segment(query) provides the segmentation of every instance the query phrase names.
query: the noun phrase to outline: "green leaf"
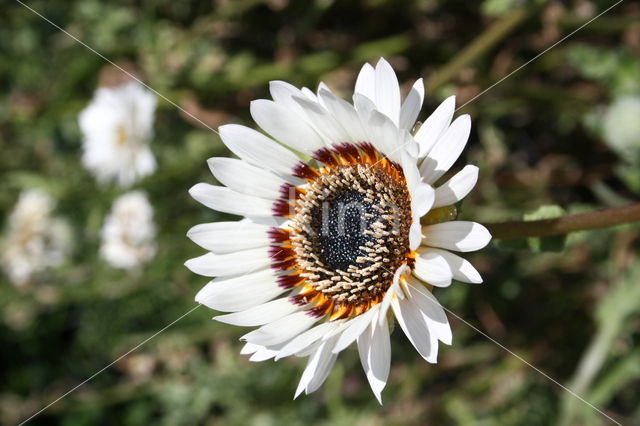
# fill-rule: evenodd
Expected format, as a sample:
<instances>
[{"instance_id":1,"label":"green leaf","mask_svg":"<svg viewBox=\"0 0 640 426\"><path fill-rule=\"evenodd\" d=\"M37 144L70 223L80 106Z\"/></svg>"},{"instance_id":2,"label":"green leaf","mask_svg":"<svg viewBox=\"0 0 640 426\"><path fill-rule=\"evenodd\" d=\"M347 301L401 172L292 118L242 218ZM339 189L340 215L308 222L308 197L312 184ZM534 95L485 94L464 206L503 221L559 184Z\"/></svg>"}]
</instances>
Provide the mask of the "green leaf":
<instances>
[{"instance_id":1,"label":"green leaf","mask_svg":"<svg viewBox=\"0 0 640 426\"><path fill-rule=\"evenodd\" d=\"M486 16L493 17L499 17L504 15L510 11L515 7L517 7L516 0L485 0L481 5L481 9L482 13Z\"/></svg>"}]
</instances>

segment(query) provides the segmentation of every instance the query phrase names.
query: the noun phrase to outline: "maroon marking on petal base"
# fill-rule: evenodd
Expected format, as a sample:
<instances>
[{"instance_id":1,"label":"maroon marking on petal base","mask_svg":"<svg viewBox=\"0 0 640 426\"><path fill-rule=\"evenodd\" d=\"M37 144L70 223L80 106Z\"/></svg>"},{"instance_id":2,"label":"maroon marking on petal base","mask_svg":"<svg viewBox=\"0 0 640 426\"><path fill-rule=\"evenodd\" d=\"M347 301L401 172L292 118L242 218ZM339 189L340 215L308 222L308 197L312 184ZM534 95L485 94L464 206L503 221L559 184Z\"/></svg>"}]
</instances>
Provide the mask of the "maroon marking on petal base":
<instances>
[{"instance_id":1,"label":"maroon marking on petal base","mask_svg":"<svg viewBox=\"0 0 640 426\"><path fill-rule=\"evenodd\" d=\"M279 193L281 199L289 201L291 200L295 200L300 199L301 193L295 185L289 183L285 183L280 186Z\"/></svg>"},{"instance_id":2,"label":"maroon marking on petal base","mask_svg":"<svg viewBox=\"0 0 640 426\"><path fill-rule=\"evenodd\" d=\"M360 148L363 150L366 155L369 162L374 163L378 160L377 150L374 147L370 142L361 142L363 143L359 143Z\"/></svg>"},{"instance_id":3,"label":"maroon marking on petal base","mask_svg":"<svg viewBox=\"0 0 640 426\"><path fill-rule=\"evenodd\" d=\"M288 289L292 288L304 282L305 278L297 274L291 275L285 275L277 277L277 281L279 286L283 288Z\"/></svg>"},{"instance_id":4,"label":"maroon marking on petal base","mask_svg":"<svg viewBox=\"0 0 640 426\"><path fill-rule=\"evenodd\" d=\"M318 318L324 316L331 311L334 303L334 300L327 299L315 307L306 311L310 316Z\"/></svg>"},{"instance_id":5,"label":"maroon marking on petal base","mask_svg":"<svg viewBox=\"0 0 640 426\"><path fill-rule=\"evenodd\" d=\"M280 228L273 227L268 230L267 233L270 239L274 243L284 243L290 241L290 234L288 230Z\"/></svg>"},{"instance_id":6,"label":"maroon marking on petal base","mask_svg":"<svg viewBox=\"0 0 640 426\"><path fill-rule=\"evenodd\" d=\"M286 261L296 256L292 248L288 247L278 246L273 246L269 248L269 254L272 260L279 262Z\"/></svg>"},{"instance_id":7,"label":"maroon marking on petal base","mask_svg":"<svg viewBox=\"0 0 640 426\"><path fill-rule=\"evenodd\" d=\"M359 152L356 146L350 143L340 143L334 145L336 152L344 158L351 162L357 162L360 158Z\"/></svg>"},{"instance_id":8,"label":"maroon marking on petal base","mask_svg":"<svg viewBox=\"0 0 640 426\"><path fill-rule=\"evenodd\" d=\"M296 295L294 296L290 296L289 299L291 303L299 306L303 306L307 304L308 300L306 295Z\"/></svg>"},{"instance_id":9,"label":"maroon marking on petal base","mask_svg":"<svg viewBox=\"0 0 640 426\"><path fill-rule=\"evenodd\" d=\"M314 152L313 158L321 162L327 166L331 166L334 167L339 165L339 163L332 153L332 151L327 148L321 148Z\"/></svg>"},{"instance_id":10,"label":"maroon marking on petal base","mask_svg":"<svg viewBox=\"0 0 640 426\"><path fill-rule=\"evenodd\" d=\"M271 264L272 269L277 270L283 271L291 269L293 269L297 264L295 257L294 259L290 259L285 261L275 262Z\"/></svg>"},{"instance_id":11,"label":"maroon marking on petal base","mask_svg":"<svg viewBox=\"0 0 640 426\"><path fill-rule=\"evenodd\" d=\"M272 206L272 211L274 215L282 217L290 217L293 213L293 208L287 201L281 200L276 200Z\"/></svg>"},{"instance_id":12,"label":"maroon marking on petal base","mask_svg":"<svg viewBox=\"0 0 640 426\"><path fill-rule=\"evenodd\" d=\"M293 172L293 176L312 181L314 181L319 177L319 173L313 168L307 164L303 162L299 162L296 166L294 166Z\"/></svg>"}]
</instances>

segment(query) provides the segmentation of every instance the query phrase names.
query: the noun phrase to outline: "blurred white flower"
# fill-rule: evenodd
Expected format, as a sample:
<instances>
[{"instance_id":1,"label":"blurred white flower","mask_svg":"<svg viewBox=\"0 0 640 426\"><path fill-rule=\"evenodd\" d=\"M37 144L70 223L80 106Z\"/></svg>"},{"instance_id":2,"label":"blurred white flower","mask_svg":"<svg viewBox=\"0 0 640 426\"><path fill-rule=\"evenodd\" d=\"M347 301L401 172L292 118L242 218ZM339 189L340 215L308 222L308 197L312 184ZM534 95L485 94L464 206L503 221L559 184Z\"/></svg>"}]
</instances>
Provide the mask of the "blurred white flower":
<instances>
[{"instance_id":1,"label":"blurred white flower","mask_svg":"<svg viewBox=\"0 0 640 426\"><path fill-rule=\"evenodd\" d=\"M619 154L623 156L631 155L636 157L640 156L640 97L636 96L627 95L616 98L606 111L603 118L603 136L608 145Z\"/></svg>"},{"instance_id":2,"label":"blurred white flower","mask_svg":"<svg viewBox=\"0 0 640 426\"><path fill-rule=\"evenodd\" d=\"M149 143L153 133L153 122L156 103L156 97L139 83L135 81L118 86L98 88L91 103L80 113L79 123L83 136L83 152L82 161L85 167L91 171L101 183L114 179L120 186L127 187L137 180L153 172L156 168L156 161L149 147Z\"/></svg>"},{"instance_id":3,"label":"blurred white flower","mask_svg":"<svg viewBox=\"0 0 640 426\"><path fill-rule=\"evenodd\" d=\"M115 268L129 269L146 262L153 258L157 249L154 241L156 230L153 220L153 209L144 193L140 191L133 191L121 196L115 201L102 229L102 237L101 256Z\"/></svg>"},{"instance_id":4,"label":"blurred white flower","mask_svg":"<svg viewBox=\"0 0 640 426\"><path fill-rule=\"evenodd\" d=\"M29 283L34 274L41 272L50 267L58 266L63 262L70 247L70 231L68 225L60 219L50 216L55 206L55 201L46 193L38 189L30 189L22 192L16 205L8 218L7 231L4 241L1 259L2 265L10 279L16 286L23 286Z\"/></svg>"}]
</instances>

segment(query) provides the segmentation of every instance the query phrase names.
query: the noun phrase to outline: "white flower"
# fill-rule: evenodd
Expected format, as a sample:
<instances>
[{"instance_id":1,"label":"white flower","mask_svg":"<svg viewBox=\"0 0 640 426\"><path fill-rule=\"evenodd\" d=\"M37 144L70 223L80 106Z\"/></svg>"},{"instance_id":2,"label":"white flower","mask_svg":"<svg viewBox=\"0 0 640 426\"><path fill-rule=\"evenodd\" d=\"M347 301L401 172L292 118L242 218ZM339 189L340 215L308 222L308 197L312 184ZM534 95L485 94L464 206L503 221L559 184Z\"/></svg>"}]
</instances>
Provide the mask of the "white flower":
<instances>
[{"instance_id":1,"label":"white flower","mask_svg":"<svg viewBox=\"0 0 640 426\"><path fill-rule=\"evenodd\" d=\"M91 171L101 183L114 179L120 186L127 187L137 180L153 172L156 167L156 161L148 146L153 132L153 121L156 104L156 97L139 83L134 81L119 86L98 88L91 103L80 113L79 123L83 136L83 152L82 161L85 167Z\"/></svg>"},{"instance_id":2,"label":"white flower","mask_svg":"<svg viewBox=\"0 0 640 426\"><path fill-rule=\"evenodd\" d=\"M125 269L133 268L152 259L156 251L156 246L154 241L156 230L153 221L153 209L144 193L140 191L132 191L116 199L110 213L106 219L102 229L102 243L100 251L103 258L114 267Z\"/></svg>"},{"instance_id":3,"label":"white flower","mask_svg":"<svg viewBox=\"0 0 640 426\"><path fill-rule=\"evenodd\" d=\"M2 258L2 264L11 281L18 286L25 286L35 274L43 272L48 268L60 265L64 260L70 246L70 231L66 223L60 219L50 216L55 207L55 201L46 193L38 189L30 189L22 192L16 205L8 218L7 234L3 243Z\"/></svg>"},{"instance_id":4,"label":"white flower","mask_svg":"<svg viewBox=\"0 0 640 426\"><path fill-rule=\"evenodd\" d=\"M606 111L603 118L603 130L604 138L610 147L623 156L632 156L640 159L640 119L640 97L636 96L627 95L616 98Z\"/></svg>"},{"instance_id":5,"label":"white flower","mask_svg":"<svg viewBox=\"0 0 640 426\"><path fill-rule=\"evenodd\" d=\"M221 186L199 183L189 191L195 199L214 210L244 216L244 221L201 224L190 229L188 237L211 252L185 263L195 273L215 278L198 293L195 300L215 310L230 312L215 319L234 325L260 327L242 337L247 342L242 351L256 361L293 355L310 357L295 394L314 392L325 380L339 352L357 341L361 362L373 391L379 400L390 370L389 318L391 313L420 355L435 364L439 342L451 344L451 331L445 312L430 291L430 286L447 287L454 280L480 284L481 277L469 262L448 250L466 252L483 248L492 237L480 223L456 221L421 226L420 219L435 208L455 204L469 193L478 178L478 168L468 165L436 189L432 187L456 161L465 146L471 128L468 114L451 121L456 107L453 96L442 103L413 136L411 132L423 102L423 81L418 79L402 104L397 75L383 58L375 68L366 63L357 78L353 105L334 95L323 82L316 93L278 81L270 82L272 100L256 100L251 103L251 113L258 125L272 137L240 125L224 125L219 130L224 144L241 159L211 158L208 163ZM314 158L305 163L284 145Z\"/></svg>"}]
</instances>

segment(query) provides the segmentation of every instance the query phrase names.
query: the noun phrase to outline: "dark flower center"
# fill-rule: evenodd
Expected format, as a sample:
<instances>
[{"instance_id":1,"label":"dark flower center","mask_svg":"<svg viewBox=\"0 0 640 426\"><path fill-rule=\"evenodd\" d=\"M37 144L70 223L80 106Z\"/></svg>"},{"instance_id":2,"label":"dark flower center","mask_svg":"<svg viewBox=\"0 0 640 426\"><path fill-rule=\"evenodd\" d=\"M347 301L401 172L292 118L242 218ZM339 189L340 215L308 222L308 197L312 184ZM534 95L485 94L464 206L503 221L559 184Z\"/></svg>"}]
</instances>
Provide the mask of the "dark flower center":
<instances>
[{"instance_id":1,"label":"dark flower center","mask_svg":"<svg viewBox=\"0 0 640 426\"><path fill-rule=\"evenodd\" d=\"M364 249L367 243L375 243L374 235L365 232L371 228L374 222L381 219L381 215L376 209L374 204L366 200L366 195L356 190L347 190L341 193L337 193L325 200L321 205L315 206L311 213L312 219L310 237L323 263L333 270L347 270L351 265L358 266L357 259L367 255Z\"/></svg>"},{"instance_id":2,"label":"dark flower center","mask_svg":"<svg viewBox=\"0 0 640 426\"><path fill-rule=\"evenodd\" d=\"M312 181L304 188L304 192L295 203L295 213L292 218L292 242L301 276L318 292L338 303L360 305L379 299L392 284L394 272L403 264L407 263L409 252L409 230L411 223L410 196L400 167L384 159L384 164L342 164L320 169Z\"/></svg>"}]
</instances>

